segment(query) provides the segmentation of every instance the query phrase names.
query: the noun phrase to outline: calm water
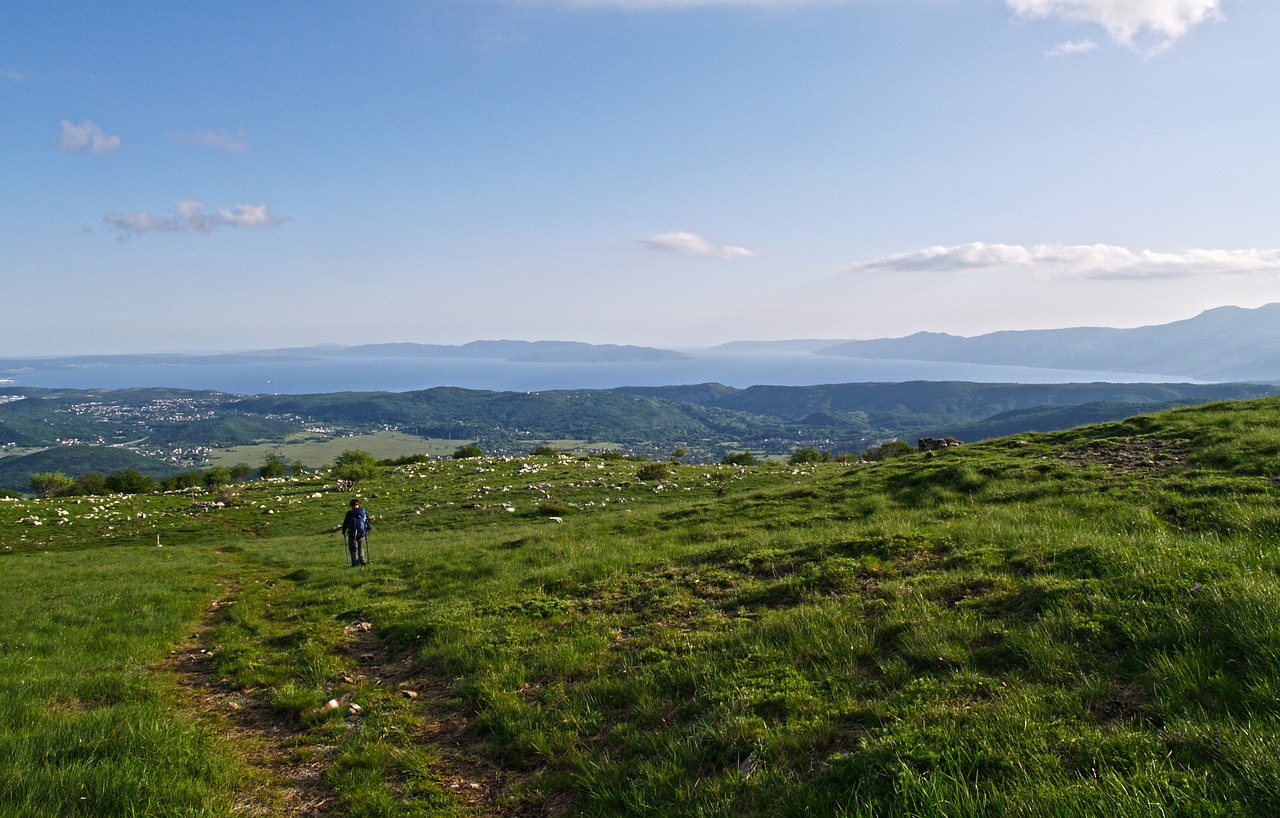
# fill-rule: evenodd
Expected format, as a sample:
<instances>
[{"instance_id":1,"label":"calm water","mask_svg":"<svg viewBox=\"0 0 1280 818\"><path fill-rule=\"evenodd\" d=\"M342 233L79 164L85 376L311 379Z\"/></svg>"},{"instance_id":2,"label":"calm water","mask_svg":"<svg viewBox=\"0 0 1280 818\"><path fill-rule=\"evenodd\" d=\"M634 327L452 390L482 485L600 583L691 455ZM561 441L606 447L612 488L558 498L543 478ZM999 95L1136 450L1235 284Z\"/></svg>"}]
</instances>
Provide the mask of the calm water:
<instances>
[{"instance_id":1,"label":"calm water","mask_svg":"<svg viewBox=\"0 0 1280 818\"><path fill-rule=\"evenodd\" d=\"M488 360L423 358L315 359L227 364L189 363L158 365L107 365L58 370L4 373L17 386L77 388L121 388L151 386L212 390L242 394L278 393L297 394L348 391L405 391L447 386L500 391L525 391L632 386L653 386L715 382L735 387L922 380L947 380L997 383L1148 382L1193 382L1186 376L1042 369L986 365L829 357L800 352L715 352L697 352L688 360L644 363L516 363Z\"/></svg>"}]
</instances>

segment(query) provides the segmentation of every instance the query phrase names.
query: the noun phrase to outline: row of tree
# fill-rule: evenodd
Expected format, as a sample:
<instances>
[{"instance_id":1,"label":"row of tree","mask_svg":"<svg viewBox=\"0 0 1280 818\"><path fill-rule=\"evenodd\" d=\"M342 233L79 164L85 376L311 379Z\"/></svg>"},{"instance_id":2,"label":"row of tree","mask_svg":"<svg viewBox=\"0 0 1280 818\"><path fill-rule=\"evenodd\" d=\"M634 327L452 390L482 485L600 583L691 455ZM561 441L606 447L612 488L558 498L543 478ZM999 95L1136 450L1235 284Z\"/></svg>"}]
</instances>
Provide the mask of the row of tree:
<instances>
[{"instance_id":1,"label":"row of tree","mask_svg":"<svg viewBox=\"0 0 1280 818\"><path fill-rule=\"evenodd\" d=\"M297 475L305 471L305 465L299 461L288 464L277 454L267 454L262 466L256 468L244 463L227 466L213 466L203 470L191 470L160 479L154 478L131 468L106 474L92 472L73 478L61 472L49 472L33 474L28 478L32 493L43 498L66 496L94 496L112 494L134 494L197 488L214 490L257 477L266 478L283 476L290 473Z\"/></svg>"}]
</instances>

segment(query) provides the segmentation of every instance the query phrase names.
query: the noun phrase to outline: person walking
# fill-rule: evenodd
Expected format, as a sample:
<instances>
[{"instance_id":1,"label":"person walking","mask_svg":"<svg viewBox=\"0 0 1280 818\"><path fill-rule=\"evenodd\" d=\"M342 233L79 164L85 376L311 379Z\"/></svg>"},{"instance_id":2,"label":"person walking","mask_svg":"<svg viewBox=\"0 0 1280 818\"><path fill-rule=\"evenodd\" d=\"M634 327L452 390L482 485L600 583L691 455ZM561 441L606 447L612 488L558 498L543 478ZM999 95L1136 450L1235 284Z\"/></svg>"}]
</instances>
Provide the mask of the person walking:
<instances>
[{"instance_id":1,"label":"person walking","mask_svg":"<svg viewBox=\"0 0 1280 818\"><path fill-rule=\"evenodd\" d=\"M340 530L345 535L351 566L368 565L366 542L368 532L371 527L371 520L358 499L353 499L350 503L350 509L346 514Z\"/></svg>"}]
</instances>

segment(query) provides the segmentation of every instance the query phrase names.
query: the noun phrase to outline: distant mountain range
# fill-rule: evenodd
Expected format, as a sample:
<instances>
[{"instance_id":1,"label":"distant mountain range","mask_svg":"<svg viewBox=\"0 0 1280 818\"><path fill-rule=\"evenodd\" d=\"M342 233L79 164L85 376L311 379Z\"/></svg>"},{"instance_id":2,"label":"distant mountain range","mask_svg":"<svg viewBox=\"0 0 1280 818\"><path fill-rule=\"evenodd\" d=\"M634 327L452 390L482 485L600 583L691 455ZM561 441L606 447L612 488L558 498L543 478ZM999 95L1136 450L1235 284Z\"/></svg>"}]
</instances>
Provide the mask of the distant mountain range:
<instances>
[{"instance_id":1,"label":"distant mountain range","mask_svg":"<svg viewBox=\"0 0 1280 818\"><path fill-rule=\"evenodd\" d=\"M0 359L0 374L95 367L183 364L218 365L254 364L269 361L447 360L500 361L515 364L647 364L732 358L741 360L789 355L812 361L835 358L1028 368L1072 372L1149 374L1169 378L1217 382L1280 381L1280 303L1254 308L1220 307L1182 321L1131 329L1102 328L1002 331L971 337L930 332L874 340L804 339L777 341L736 341L703 350L678 351L652 347L560 341L481 340L461 345L399 343L350 346L324 345L211 354L94 355ZM962 380L961 375L948 371L939 380ZM908 380L900 377L875 380Z\"/></svg>"},{"instance_id":2,"label":"distant mountain range","mask_svg":"<svg viewBox=\"0 0 1280 818\"><path fill-rule=\"evenodd\" d=\"M1129 329L1091 328L997 332L974 337L923 332L902 338L844 342L814 349L815 354L858 358L916 360L1064 369L1179 374L1202 381L1280 380L1280 304L1270 304L1254 309L1224 307L1206 311L1193 318L1166 324Z\"/></svg>"}]
</instances>

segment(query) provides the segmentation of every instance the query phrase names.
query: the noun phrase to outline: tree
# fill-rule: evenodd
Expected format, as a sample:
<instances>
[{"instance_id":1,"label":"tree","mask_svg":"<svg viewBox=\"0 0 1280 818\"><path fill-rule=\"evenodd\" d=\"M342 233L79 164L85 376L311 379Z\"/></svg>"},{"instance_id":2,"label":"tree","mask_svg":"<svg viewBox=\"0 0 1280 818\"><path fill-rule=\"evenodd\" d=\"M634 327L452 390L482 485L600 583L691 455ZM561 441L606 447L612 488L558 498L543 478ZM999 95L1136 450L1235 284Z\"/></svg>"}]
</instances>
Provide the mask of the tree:
<instances>
[{"instance_id":1,"label":"tree","mask_svg":"<svg viewBox=\"0 0 1280 818\"><path fill-rule=\"evenodd\" d=\"M165 491L171 491L198 488L205 486L204 475L198 471L186 471L166 478L160 482L160 488Z\"/></svg>"},{"instance_id":2,"label":"tree","mask_svg":"<svg viewBox=\"0 0 1280 818\"><path fill-rule=\"evenodd\" d=\"M274 452L266 455L264 459L264 463L258 470L259 476L263 478L269 478L280 477L284 475L286 470L283 457L279 454Z\"/></svg>"},{"instance_id":3,"label":"tree","mask_svg":"<svg viewBox=\"0 0 1280 818\"><path fill-rule=\"evenodd\" d=\"M371 453L363 450L344 450L333 462L331 469L332 476L337 480L339 490L346 491L352 490L360 481L377 477L380 473L376 461Z\"/></svg>"},{"instance_id":4,"label":"tree","mask_svg":"<svg viewBox=\"0 0 1280 818\"><path fill-rule=\"evenodd\" d=\"M726 454L720 463L727 465L747 466L756 465L758 462L757 458L749 451Z\"/></svg>"},{"instance_id":5,"label":"tree","mask_svg":"<svg viewBox=\"0 0 1280 818\"><path fill-rule=\"evenodd\" d=\"M237 463L229 468L229 476L232 482L240 482L245 480L252 475L254 471L252 467L245 463Z\"/></svg>"},{"instance_id":6,"label":"tree","mask_svg":"<svg viewBox=\"0 0 1280 818\"><path fill-rule=\"evenodd\" d=\"M829 462L832 458L830 453L822 451L814 447L802 447L795 449L789 460L790 464L794 465L823 462Z\"/></svg>"},{"instance_id":7,"label":"tree","mask_svg":"<svg viewBox=\"0 0 1280 818\"><path fill-rule=\"evenodd\" d=\"M688 455L688 451L685 447L681 446L676 448L670 453L669 458L672 463L679 463Z\"/></svg>"},{"instance_id":8,"label":"tree","mask_svg":"<svg viewBox=\"0 0 1280 818\"><path fill-rule=\"evenodd\" d=\"M28 478L33 492L40 497L46 499L68 493L75 487L75 481L62 472L34 473Z\"/></svg>"},{"instance_id":9,"label":"tree","mask_svg":"<svg viewBox=\"0 0 1280 818\"><path fill-rule=\"evenodd\" d=\"M106 484L106 476L98 472L90 472L82 475L76 480L75 493L88 496L99 496L111 493Z\"/></svg>"},{"instance_id":10,"label":"tree","mask_svg":"<svg viewBox=\"0 0 1280 818\"><path fill-rule=\"evenodd\" d=\"M223 466L212 466L204 471L203 476L205 485L211 489L216 489L231 482L232 478L230 468Z\"/></svg>"},{"instance_id":11,"label":"tree","mask_svg":"<svg viewBox=\"0 0 1280 818\"><path fill-rule=\"evenodd\" d=\"M120 471L113 472L106 477L106 486L111 492L126 494L139 494L153 492L156 488L157 484L154 479L131 468Z\"/></svg>"},{"instance_id":12,"label":"tree","mask_svg":"<svg viewBox=\"0 0 1280 818\"><path fill-rule=\"evenodd\" d=\"M290 471L293 476L301 476L306 471L306 467L302 460L296 458L290 465Z\"/></svg>"},{"instance_id":13,"label":"tree","mask_svg":"<svg viewBox=\"0 0 1280 818\"><path fill-rule=\"evenodd\" d=\"M453 459L460 459L480 457L484 454L483 450L477 446L473 444L459 447L452 455Z\"/></svg>"}]
</instances>

